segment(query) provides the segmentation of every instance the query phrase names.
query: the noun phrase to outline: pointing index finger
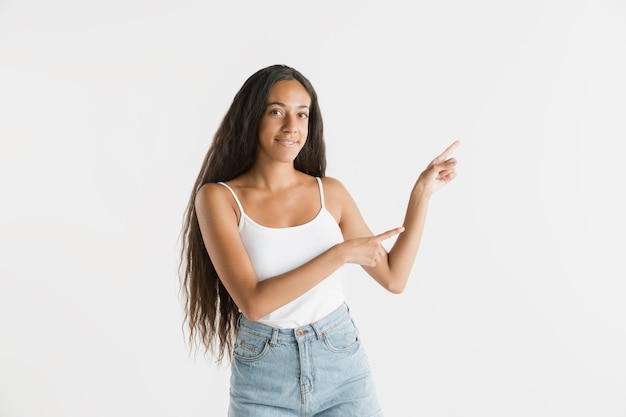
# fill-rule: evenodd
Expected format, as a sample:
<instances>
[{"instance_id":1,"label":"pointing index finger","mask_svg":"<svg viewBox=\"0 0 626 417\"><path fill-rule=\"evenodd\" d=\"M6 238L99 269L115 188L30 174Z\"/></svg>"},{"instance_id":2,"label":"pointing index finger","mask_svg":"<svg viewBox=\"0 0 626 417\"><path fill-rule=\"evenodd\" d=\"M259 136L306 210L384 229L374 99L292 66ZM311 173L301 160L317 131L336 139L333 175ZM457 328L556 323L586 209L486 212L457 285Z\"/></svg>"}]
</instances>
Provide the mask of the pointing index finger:
<instances>
[{"instance_id":1,"label":"pointing index finger","mask_svg":"<svg viewBox=\"0 0 626 417\"><path fill-rule=\"evenodd\" d=\"M376 236L375 237L378 242L381 242L392 237L393 236L403 232L406 229L402 226L403 227L398 227L387 231Z\"/></svg>"},{"instance_id":2,"label":"pointing index finger","mask_svg":"<svg viewBox=\"0 0 626 417\"><path fill-rule=\"evenodd\" d=\"M444 150L444 152L435 159L439 160L439 161L447 159L450 154L461 144L460 140L456 140Z\"/></svg>"}]
</instances>

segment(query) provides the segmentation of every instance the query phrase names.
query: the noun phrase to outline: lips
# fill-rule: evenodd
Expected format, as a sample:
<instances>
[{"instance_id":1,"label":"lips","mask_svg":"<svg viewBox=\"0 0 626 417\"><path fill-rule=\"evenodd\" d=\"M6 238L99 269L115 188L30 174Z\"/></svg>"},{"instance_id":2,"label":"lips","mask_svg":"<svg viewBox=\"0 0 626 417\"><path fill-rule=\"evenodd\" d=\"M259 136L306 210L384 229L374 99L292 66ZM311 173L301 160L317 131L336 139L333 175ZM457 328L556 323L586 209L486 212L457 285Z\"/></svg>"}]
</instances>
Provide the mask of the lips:
<instances>
[{"instance_id":1,"label":"lips","mask_svg":"<svg viewBox=\"0 0 626 417\"><path fill-rule=\"evenodd\" d=\"M291 139L276 139L277 142L283 146L288 147L293 147L297 145L298 141Z\"/></svg>"}]
</instances>

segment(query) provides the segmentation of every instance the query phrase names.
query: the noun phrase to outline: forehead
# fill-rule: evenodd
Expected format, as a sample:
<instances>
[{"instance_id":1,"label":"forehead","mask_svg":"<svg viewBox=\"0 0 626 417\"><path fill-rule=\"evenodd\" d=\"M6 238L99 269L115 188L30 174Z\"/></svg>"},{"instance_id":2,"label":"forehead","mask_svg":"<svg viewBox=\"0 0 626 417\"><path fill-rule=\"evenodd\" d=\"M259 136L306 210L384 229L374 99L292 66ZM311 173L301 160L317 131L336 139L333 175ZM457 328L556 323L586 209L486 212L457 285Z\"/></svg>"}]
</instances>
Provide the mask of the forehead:
<instances>
[{"instance_id":1,"label":"forehead","mask_svg":"<svg viewBox=\"0 0 626 417\"><path fill-rule=\"evenodd\" d=\"M282 80L277 82L271 87L268 98L268 103L277 102L292 105L299 106L303 105L310 106L311 102L311 99L307 91L301 83L296 80Z\"/></svg>"}]
</instances>

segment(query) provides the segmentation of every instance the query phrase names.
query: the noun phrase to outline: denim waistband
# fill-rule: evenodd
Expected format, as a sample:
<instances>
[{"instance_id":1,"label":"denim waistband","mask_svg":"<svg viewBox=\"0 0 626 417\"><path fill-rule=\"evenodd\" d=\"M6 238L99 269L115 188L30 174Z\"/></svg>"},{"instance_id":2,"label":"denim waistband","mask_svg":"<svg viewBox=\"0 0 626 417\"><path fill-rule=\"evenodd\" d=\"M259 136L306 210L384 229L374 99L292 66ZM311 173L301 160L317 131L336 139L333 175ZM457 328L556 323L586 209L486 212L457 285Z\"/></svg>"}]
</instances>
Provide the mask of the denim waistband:
<instances>
[{"instance_id":1,"label":"denim waistband","mask_svg":"<svg viewBox=\"0 0 626 417\"><path fill-rule=\"evenodd\" d=\"M349 311L349 307L343 302L338 308L323 318L313 323L295 328L289 329L275 328L261 323L250 321L241 314L239 320L239 331L246 331L270 339L271 344L280 343L296 343L304 339L311 338L321 339L334 328L350 318Z\"/></svg>"}]
</instances>

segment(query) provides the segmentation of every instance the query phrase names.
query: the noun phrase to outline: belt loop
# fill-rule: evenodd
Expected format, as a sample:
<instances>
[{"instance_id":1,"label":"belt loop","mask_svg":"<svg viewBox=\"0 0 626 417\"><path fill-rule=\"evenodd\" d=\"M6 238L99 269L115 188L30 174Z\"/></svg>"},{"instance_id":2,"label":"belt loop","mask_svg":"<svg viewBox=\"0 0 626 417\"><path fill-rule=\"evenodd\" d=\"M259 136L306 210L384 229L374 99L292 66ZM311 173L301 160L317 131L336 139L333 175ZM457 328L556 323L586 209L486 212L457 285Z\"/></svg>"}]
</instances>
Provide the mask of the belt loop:
<instances>
[{"instance_id":1,"label":"belt loop","mask_svg":"<svg viewBox=\"0 0 626 417\"><path fill-rule=\"evenodd\" d=\"M317 326L317 324L316 323L312 323L311 326L314 330L316 334L318 340L324 338L326 335L326 333L321 331Z\"/></svg>"},{"instance_id":2,"label":"belt loop","mask_svg":"<svg viewBox=\"0 0 626 417\"><path fill-rule=\"evenodd\" d=\"M279 331L279 329L278 328L274 328L272 331L272 335L269 343L270 343L271 346L275 346L277 343L277 339Z\"/></svg>"}]
</instances>

